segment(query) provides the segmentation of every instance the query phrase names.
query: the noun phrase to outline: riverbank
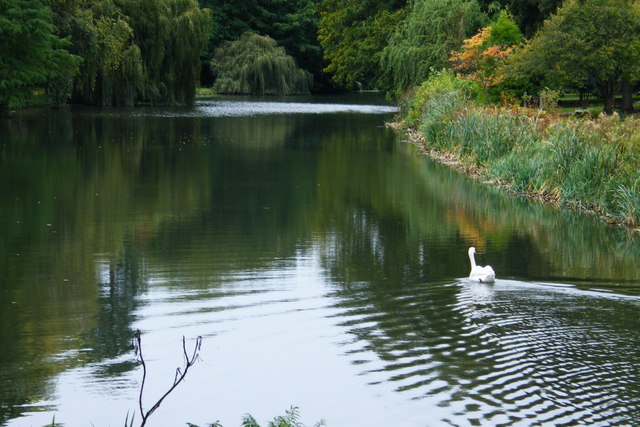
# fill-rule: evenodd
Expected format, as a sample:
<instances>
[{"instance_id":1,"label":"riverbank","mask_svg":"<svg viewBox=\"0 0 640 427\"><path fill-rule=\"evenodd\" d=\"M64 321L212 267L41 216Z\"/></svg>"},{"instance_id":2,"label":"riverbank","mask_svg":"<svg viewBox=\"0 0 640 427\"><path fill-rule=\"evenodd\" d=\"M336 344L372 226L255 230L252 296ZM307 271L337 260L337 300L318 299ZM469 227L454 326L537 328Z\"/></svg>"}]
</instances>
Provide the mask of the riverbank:
<instances>
[{"instance_id":1,"label":"riverbank","mask_svg":"<svg viewBox=\"0 0 640 427\"><path fill-rule=\"evenodd\" d=\"M535 109L483 106L474 101L473 87L447 74L441 74L424 84L404 101L400 120L391 126L405 130L410 141L420 147L425 154L478 180L500 187L509 192L598 216L608 224L624 226L640 233L640 119L632 117L622 119L616 115L593 118L568 118Z\"/></svg>"}]
</instances>

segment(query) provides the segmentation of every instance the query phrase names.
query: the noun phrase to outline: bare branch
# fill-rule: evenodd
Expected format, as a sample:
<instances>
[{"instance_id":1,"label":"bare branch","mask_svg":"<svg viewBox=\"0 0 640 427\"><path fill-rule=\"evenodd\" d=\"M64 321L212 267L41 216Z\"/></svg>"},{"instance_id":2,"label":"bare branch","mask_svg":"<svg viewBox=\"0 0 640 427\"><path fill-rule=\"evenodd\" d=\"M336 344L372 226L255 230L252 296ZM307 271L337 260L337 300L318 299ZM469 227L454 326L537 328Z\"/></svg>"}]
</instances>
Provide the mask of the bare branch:
<instances>
[{"instance_id":1,"label":"bare branch","mask_svg":"<svg viewBox=\"0 0 640 427\"><path fill-rule=\"evenodd\" d=\"M184 371L178 366L174 379L173 384L146 413L143 408L143 394L146 378L147 371L146 366L142 352L141 335L140 329L134 333L133 341L135 352L137 359L141 364L143 368L143 376L139 394L139 407L142 418L141 427L145 426L148 418L155 410L159 408L164 399L184 380L190 367L194 365L198 358L202 343L202 336L197 336L192 355L189 357L186 347L186 340L184 335L182 341L183 353L185 360Z\"/></svg>"}]
</instances>

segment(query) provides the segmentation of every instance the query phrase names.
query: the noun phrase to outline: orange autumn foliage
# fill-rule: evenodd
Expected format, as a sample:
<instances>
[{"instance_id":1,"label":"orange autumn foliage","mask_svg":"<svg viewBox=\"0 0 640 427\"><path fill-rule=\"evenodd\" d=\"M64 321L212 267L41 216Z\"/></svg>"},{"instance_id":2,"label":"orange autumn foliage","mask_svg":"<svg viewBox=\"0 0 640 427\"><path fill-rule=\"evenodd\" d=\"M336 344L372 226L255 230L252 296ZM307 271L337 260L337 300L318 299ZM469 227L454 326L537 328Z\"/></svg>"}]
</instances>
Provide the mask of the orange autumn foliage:
<instances>
[{"instance_id":1,"label":"orange autumn foliage","mask_svg":"<svg viewBox=\"0 0 640 427\"><path fill-rule=\"evenodd\" d=\"M476 35L463 41L462 51L453 51L448 61L452 63L457 75L465 79L478 82L482 85L486 92L488 87L494 86L500 83L504 78L499 69L502 62L513 50L516 46L496 45L491 45L489 41L492 29L491 27L486 27L479 30Z\"/></svg>"}]
</instances>

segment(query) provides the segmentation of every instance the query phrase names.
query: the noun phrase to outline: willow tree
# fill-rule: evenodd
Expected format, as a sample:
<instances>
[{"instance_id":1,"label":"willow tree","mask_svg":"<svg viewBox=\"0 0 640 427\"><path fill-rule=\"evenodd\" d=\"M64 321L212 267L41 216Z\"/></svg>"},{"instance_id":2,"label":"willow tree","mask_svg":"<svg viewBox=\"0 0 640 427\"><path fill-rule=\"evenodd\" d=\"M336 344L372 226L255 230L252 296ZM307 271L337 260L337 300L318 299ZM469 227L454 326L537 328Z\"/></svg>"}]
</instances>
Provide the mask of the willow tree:
<instances>
[{"instance_id":1,"label":"willow tree","mask_svg":"<svg viewBox=\"0 0 640 427\"><path fill-rule=\"evenodd\" d=\"M218 0L199 0L202 7L209 8L213 14L212 34L210 39L207 54L209 61L213 56L216 48L224 41L237 40L246 32L251 32L271 37L292 56L300 67L305 69L314 75L314 82L327 76L322 73L323 63L323 53L317 38L319 15L317 4L321 0L288 0L284 1L264 0L244 0L240 1Z\"/></svg>"},{"instance_id":2,"label":"willow tree","mask_svg":"<svg viewBox=\"0 0 640 427\"><path fill-rule=\"evenodd\" d=\"M214 87L220 93L240 94L279 95L308 94L312 83L312 78L310 73L298 67L294 59L270 37L262 36L252 33L245 33L238 40L225 42L216 50L211 64L214 73L217 77Z\"/></svg>"},{"instance_id":3,"label":"willow tree","mask_svg":"<svg viewBox=\"0 0 640 427\"><path fill-rule=\"evenodd\" d=\"M384 50L382 58L382 66L384 71L388 76L395 91L402 91L409 87L418 85L428 78L431 70L445 67L451 51L459 48L463 41L473 34L485 21L485 16L481 13L479 5L476 0L413 0L410 12L404 21L399 24L388 45Z\"/></svg>"},{"instance_id":4,"label":"willow tree","mask_svg":"<svg viewBox=\"0 0 640 427\"><path fill-rule=\"evenodd\" d=\"M141 57L139 48L133 42L133 30L119 7L111 0L99 0L88 3L81 0L48 0L56 14L56 25L61 35L69 36L72 41L71 51L83 58L79 73L74 82L72 101L79 103L97 105L133 105L136 100L142 79Z\"/></svg>"},{"instance_id":5,"label":"willow tree","mask_svg":"<svg viewBox=\"0 0 640 427\"><path fill-rule=\"evenodd\" d=\"M195 89L199 78L201 65L200 54L205 50L210 31L211 15L209 9L200 9L197 0L116 0L126 15L133 30L133 41L139 47L142 59L143 81L141 87L140 101L155 103L192 103L195 97Z\"/></svg>"}]
</instances>

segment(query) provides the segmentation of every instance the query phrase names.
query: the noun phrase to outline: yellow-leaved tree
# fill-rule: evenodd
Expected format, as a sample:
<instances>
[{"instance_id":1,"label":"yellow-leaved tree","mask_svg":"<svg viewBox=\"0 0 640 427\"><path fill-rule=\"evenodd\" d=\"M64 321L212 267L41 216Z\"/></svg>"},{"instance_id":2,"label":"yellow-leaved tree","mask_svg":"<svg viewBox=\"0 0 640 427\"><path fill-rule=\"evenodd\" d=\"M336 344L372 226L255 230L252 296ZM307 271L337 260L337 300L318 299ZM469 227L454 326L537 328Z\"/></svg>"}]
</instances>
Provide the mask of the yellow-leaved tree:
<instances>
[{"instance_id":1,"label":"yellow-leaved tree","mask_svg":"<svg viewBox=\"0 0 640 427\"><path fill-rule=\"evenodd\" d=\"M449 60L457 74L462 78L480 83L484 90L487 103L489 102L489 88L498 84L504 79L504 74L500 71L500 66L522 40L522 34L507 12L502 11L496 22L490 26L480 29L476 35L463 41L462 49L458 51L452 51Z\"/></svg>"}]
</instances>

